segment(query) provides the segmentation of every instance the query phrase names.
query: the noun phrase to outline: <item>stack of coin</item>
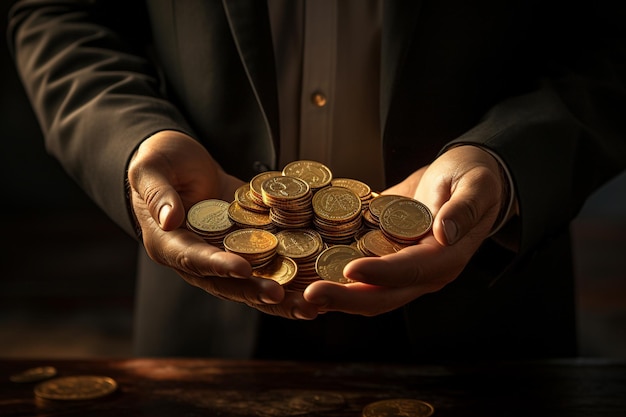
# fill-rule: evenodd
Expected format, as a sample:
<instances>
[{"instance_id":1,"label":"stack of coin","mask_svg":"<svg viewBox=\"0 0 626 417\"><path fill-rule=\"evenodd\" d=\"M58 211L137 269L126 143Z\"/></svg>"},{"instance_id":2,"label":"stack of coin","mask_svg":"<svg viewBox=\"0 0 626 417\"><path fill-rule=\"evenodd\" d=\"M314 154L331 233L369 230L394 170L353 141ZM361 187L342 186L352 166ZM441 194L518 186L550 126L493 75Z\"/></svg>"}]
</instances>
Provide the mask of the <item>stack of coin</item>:
<instances>
[{"instance_id":1,"label":"stack of coin","mask_svg":"<svg viewBox=\"0 0 626 417\"><path fill-rule=\"evenodd\" d=\"M395 253L402 249L404 246L388 239L382 231L378 229L372 229L367 232L357 240L357 247L365 256L380 257L389 254Z\"/></svg>"},{"instance_id":2,"label":"stack of coin","mask_svg":"<svg viewBox=\"0 0 626 417\"><path fill-rule=\"evenodd\" d=\"M241 186L236 190L235 195L235 201L243 208L249 211L257 213L262 213L269 214L269 208L263 204L261 205L256 203L251 194L251 181ZM260 193L258 197L262 203L262 196ZM260 183L259 186L259 194L260 192Z\"/></svg>"},{"instance_id":3,"label":"stack of coin","mask_svg":"<svg viewBox=\"0 0 626 417\"><path fill-rule=\"evenodd\" d=\"M380 227L385 236L394 241L404 245L412 245L416 243L431 229L433 221L432 214L426 205L414 199L406 197L401 197L384 206L380 215Z\"/></svg>"},{"instance_id":4,"label":"stack of coin","mask_svg":"<svg viewBox=\"0 0 626 417\"><path fill-rule=\"evenodd\" d=\"M279 228L285 229L292 228L304 228L310 226L313 215L312 202L312 192L307 182L298 178L289 176L275 176L263 181L261 187L263 203L270 208L270 220Z\"/></svg>"},{"instance_id":5,"label":"stack of coin","mask_svg":"<svg viewBox=\"0 0 626 417\"><path fill-rule=\"evenodd\" d=\"M331 184L332 178L332 171L325 165L315 161L305 160L299 160L287 164L283 169L282 174L286 176L296 177L306 182L309 186L313 193Z\"/></svg>"},{"instance_id":6,"label":"stack of coin","mask_svg":"<svg viewBox=\"0 0 626 417\"><path fill-rule=\"evenodd\" d=\"M350 260L363 256L382 256L396 252L409 245L416 244L432 227L432 215L426 206L416 200L398 195L381 195L372 191L367 184L350 178L334 178L330 169L318 162L304 160L290 163L281 171L269 171L257 175L248 183L238 188L232 203L216 199L201 201L190 209L187 216L187 228L201 236L209 243L245 258L253 267L255 276L273 279L289 290L302 291L312 282L321 279L347 283L342 273L343 268Z\"/></svg>"},{"instance_id":7,"label":"stack of coin","mask_svg":"<svg viewBox=\"0 0 626 417\"><path fill-rule=\"evenodd\" d=\"M287 256L277 255L267 264L257 268L253 269L252 275L255 277L273 280L283 286L289 285L297 275L298 271L298 267L295 261Z\"/></svg>"},{"instance_id":8,"label":"stack of coin","mask_svg":"<svg viewBox=\"0 0 626 417\"><path fill-rule=\"evenodd\" d=\"M332 244L348 244L352 242L356 233L360 230L362 223L361 209L362 205L361 200L355 192L345 187L333 186L329 186L320 190L314 195L312 203L315 216L313 223L325 242Z\"/></svg>"},{"instance_id":9,"label":"stack of coin","mask_svg":"<svg viewBox=\"0 0 626 417\"><path fill-rule=\"evenodd\" d=\"M275 257L278 244L278 240L274 234L265 230L250 228L236 230L228 234L224 239L223 243L224 249L228 252L234 253L242 257L248 261L253 268L261 267L269 263Z\"/></svg>"},{"instance_id":10,"label":"stack of coin","mask_svg":"<svg viewBox=\"0 0 626 417\"><path fill-rule=\"evenodd\" d=\"M252 201L258 206L264 208L268 213L270 208L263 202L262 193L262 185L264 181L270 178L277 176L282 176L282 172L278 171L267 171L256 175L250 180L249 185L249 196ZM246 208L245 204L241 204Z\"/></svg>"},{"instance_id":11,"label":"stack of coin","mask_svg":"<svg viewBox=\"0 0 626 417\"><path fill-rule=\"evenodd\" d=\"M267 230L273 232L276 228L274 224L271 220L269 212L264 213L252 211L243 207L237 200L230 203L228 210L228 216L238 228L255 228Z\"/></svg>"},{"instance_id":12,"label":"stack of coin","mask_svg":"<svg viewBox=\"0 0 626 417\"><path fill-rule=\"evenodd\" d=\"M319 279L315 269L315 263L318 256L325 248L321 235L315 229L294 229L292 230L283 230L276 233L278 242L277 254L293 259L298 264L298 272L296 278L288 285L288 289L298 291L302 291L312 282Z\"/></svg>"},{"instance_id":13,"label":"stack of coin","mask_svg":"<svg viewBox=\"0 0 626 417\"><path fill-rule=\"evenodd\" d=\"M371 200L377 194L372 192L370 186L361 181L349 178L333 178L330 185L335 186L344 187L353 191L361 200L363 210L367 209Z\"/></svg>"},{"instance_id":14,"label":"stack of coin","mask_svg":"<svg viewBox=\"0 0 626 417\"><path fill-rule=\"evenodd\" d=\"M223 248L223 240L226 235L234 229L234 224L229 217L228 213L229 203L222 200L214 199L203 200L193 205L189 210L187 214L186 223L187 228L202 237L208 243L218 247Z\"/></svg>"},{"instance_id":15,"label":"stack of coin","mask_svg":"<svg viewBox=\"0 0 626 417\"><path fill-rule=\"evenodd\" d=\"M397 199L403 197L399 195L387 194L382 194L375 197L371 199L367 209L363 213L363 217L364 221L368 227L376 229L380 229L380 223L379 218L382 211L385 206L391 202Z\"/></svg>"}]
</instances>

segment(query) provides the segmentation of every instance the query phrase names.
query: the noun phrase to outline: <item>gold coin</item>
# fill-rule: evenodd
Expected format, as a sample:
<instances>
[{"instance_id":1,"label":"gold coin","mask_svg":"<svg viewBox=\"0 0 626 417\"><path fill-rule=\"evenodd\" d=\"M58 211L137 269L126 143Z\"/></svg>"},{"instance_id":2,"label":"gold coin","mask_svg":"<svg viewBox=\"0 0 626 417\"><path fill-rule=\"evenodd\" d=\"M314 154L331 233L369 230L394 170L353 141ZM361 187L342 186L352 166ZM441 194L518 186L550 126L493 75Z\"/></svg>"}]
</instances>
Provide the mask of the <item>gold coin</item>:
<instances>
[{"instance_id":1,"label":"gold coin","mask_svg":"<svg viewBox=\"0 0 626 417\"><path fill-rule=\"evenodd\" d=\"M251 195L250 184L248 183L241 186L236 190L235 195L235 200L244 208L251 211L261 213L266 213L269 211L269 207L259 205L252 199Z\"/></svg>"},{"instance_id":2,"label":"gold coin","mask_svg":"<svg viewBox=\"0 0 626 417\"><path fill-rule=\"evenodd\" d=\"M401 248L399 245L395 244L388 239L381 230L371 230L358 240L359 248L363 253L378 257L398 252Z\"/></svg>"},{"instance_id":3,"label":"gold coin","mask_svg":"<svg viewBox=\"0 0 626 417\"><path fill-rule=\"evenodd\" d=\"M261 229L248 228L244 229L240 229L230 233L224 239L224 245L226 250L240 254L263 254L274 251L278 245L278 241L274 234L270 232Z\"/></svg>"},{"instance_id":4,"label":"gold coin","mask_svg":"<svg viewBox=\"0 0 626 417\"><path fill-rule=\"evenodd\" d=\"M335 245L326 249L318 256L315 267L318 274L322 279L343 284L353 282L353 281L343 276L343 268L351 261L358 258L363 257L362 253L354 247L349 245Z\"/></svg>"},{"instance_id":5,"label":"gold coin","mask_svg":"<svg viewBox=\"0 0 626 417\"><path fill-rule=\"evenodd\" d=\"M56 376L57 372L56 368L49 366L43 366L41 367L31 368L16 374L10 376L10 381L18 383L22 383L35 382L42 381Z\"/></svg>"},{"instance_id":6,"label":"gold coin","mask_svg":"<svg viewBox=\"0 0 626 417\"><path fill-rule=\"evenodd\" d=\"M382 211L387 204L400 198L406 198L400 195L386 194L382 194L375 197L370 201L369 205L369 209L372 216L376 219L378 219Z\"/></svg>"},{"instance_id":7,"label":"gold coin","mask_svg":"<svg viewBox=\"0 0 626 417\"><path fill-rule=\"evenodd\" d=\"M117 389L117 382L111 378L103 376L69 376L65 377L57 378L42 382L35 386L34 391L37 396L45 399L54 400L85 400L99 398L111 394Z\"/></svg>"},{"instance_id":8,"label":"gold coin","mask_svg":"<svg viewBox=\"0 0 626 417\"><path fill-rule=\"evenodd\" d=\"M333 222L346 222L354 219L361 214L362 203L359 197L351 190L347 188L335 186L329 186L318 191L314 196L312 202L314 212L316 216L323 220Z\"/></svg>"},{"instance_id":9,"label":"gold coin","mask_svg":"<svg viewBox=\"0 0 626 417\"><path fill-rule=\"evenodd\" d=\"M331 186L338 186L347 188L353 191L363 200L367 199L371 194L371 188L366 184L360 181L354 179L348 178L336 178L331 181Z\"/></svg>"},{"instance_id":10,"label":"gold coin","mask_svg":"<svg viewBox=\"0 0 626 417\"><path fill-rule=\"evenodd\" d=\"M306 259L320 253L323 247L323 242L321 236L317 231L310 229L296 229L292 230L283 230L277 233L276 236L279 242L277 249L277 254L289 257L295 260Z\"/></svg>"},{"instance_id":11,"label":"gold coin","mask_svg":"<svg viewBox=\"0 0 626 417\"><path fill-rule=\"evenodd\" d=\"M268 179L276 176L280 176L283 174L279 171L266 171L258 174L250 180L250 196L253 201L257 204L261 206L265 206L262 199L262 189L261 187L263 182Z\"/></svg>"},{"instance_id":12,"label":"gold coin","mask_svg":"<svg viewBox=\"0 0 626 417\"><path fill-rule=\"evenodd\" d=\"M268 264L253 270L252 275L259 278L271 279L281 285L285 285L292 281L297 274L298 270L298 267L295 261L291 258L279 255L273 258Z\"/></svg>"},{"instance_id":13,"label":"gold coin","mask_svg":"<svg viewBox=\"0 0 626 417\"><path fill-rule=\"evenodd\" d=\"M187 223L195 230L203 232L218 232L231 228L233 224L228 215L228 208L231 203L218 199L208 199L195 203L189 210L187 216Z\"/></svg>"},{"instance_id":14,"label":"gold coin","mask_svg":"<svg viewBox=\"0 0 626 417\"><path fill-rule=\"evenodd\" d=\"M293 204L293 200L305 199L310 191L310 187L305 181L295 177L285 176L276 176L263 181L261 188L263 202L268 206L273 207L285 202L289 202L289 204Z\"/></svg>"},{"instance_id":15,"label":"gold coin","mask_svg":"<svg viewBox=\"0 0 626 417\"><path fill-rule=\"evenodd\" d=\"M283 168L282 174L286 176L290 176L299 178L303 180L314 190L322 188L330 184L332 177L332 172L328 167L321 163L315 161L305 160L298 160L300 161L295 161L288 164Z\"/></svg>"},{"instance_id":16,"label":"gold coin","mask_svg":"<svg viewBox=\"0 0 626 417\"><path fill-rule=\"evenodd\" d=\"M385 234L395 239L405 242L412 242L416 241L427 233L431 228L433 222L433 218L432 214L426 205L412 198L404 197L391 202L384 207L380 215L380 227Z\"/></svg>"},{"instance_id":17,"label":"gold coin","mask_svg":"<svg viewBox=\"0 0 626 417\"><path fill-rule=\"evenodd\" d=\"M269 212L263 213L248 210L240 205L237 201L233 201L228 208L228 215L230 219L240 227L245 228L253 227L258 228L266 228L271 225L271 222Z\"/></svg>"},{"instance_id":18,"label":"gold coin","mask_svg":"<svg viewBox=\"0 0 626 417\"><path fill-rule=\"evenodd\" d=\"M434 407L430 404L421 400L411 399L391 399L387 400L383 400L372 403L365 406L362 413L362 417L430 417L434 412Z\"/></svg>"}]
</instances>

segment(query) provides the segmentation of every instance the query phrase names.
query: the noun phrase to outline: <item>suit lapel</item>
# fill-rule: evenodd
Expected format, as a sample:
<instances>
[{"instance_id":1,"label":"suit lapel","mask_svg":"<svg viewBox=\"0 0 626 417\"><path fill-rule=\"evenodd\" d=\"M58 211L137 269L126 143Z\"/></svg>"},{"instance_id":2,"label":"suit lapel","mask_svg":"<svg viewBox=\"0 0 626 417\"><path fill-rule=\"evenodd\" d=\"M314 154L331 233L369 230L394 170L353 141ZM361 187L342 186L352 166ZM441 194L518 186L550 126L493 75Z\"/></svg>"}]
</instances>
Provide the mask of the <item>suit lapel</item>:
<instances>
[{"instance_id":1,"label":"suit lapel","mask_svg":"<svg viewBox=\"0 0 626 417\"><path fill-rule=\"evenodd\" d=\"M279 142L277 84L271 31L266 1L252 0L223 0L224 8L227 14L239 54L257 99L265 117L274 143L274 147L277 153Z\"/></svg>"},{"instance_id":2,"label":"suit lapel","mask_svg":"<svg viewBox=\"0 0 626 417\"><path fill-rule=\"evenodd\" d=\"M402 68L406 52L413 37L422 0L408 0L404 1L394 0L383 0L383 27L381 49L381 81L380 104L381 126L383 134L385 131L387 118L396 85L398 74Z\"/></svg>"}]
</instances>

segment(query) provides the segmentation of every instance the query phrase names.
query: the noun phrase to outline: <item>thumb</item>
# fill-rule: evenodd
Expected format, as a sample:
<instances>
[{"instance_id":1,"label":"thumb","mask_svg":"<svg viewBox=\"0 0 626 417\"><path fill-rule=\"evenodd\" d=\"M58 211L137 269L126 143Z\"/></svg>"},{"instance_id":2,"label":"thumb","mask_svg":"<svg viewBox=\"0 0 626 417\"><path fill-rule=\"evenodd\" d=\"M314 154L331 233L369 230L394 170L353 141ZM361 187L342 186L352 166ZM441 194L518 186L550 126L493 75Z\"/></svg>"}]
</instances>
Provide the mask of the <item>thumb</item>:
<instances>
[{"instance_id":1,"label":"thumb","mask_svg":"<svg viewBox=\"0 0 626 417\"><path fill-rule=\"evenodd\" d=\"M477 167L462 176L454 185L449 199L443 203L434 220L433 227L433 233L438 242L443 245L452 245L464 238L470 236L481 241L487 237L495 221L501 205L501 188L498 178L489 170L483 167Z\"/></svg>"},{"instance_id":2,"label":"thumb","mask_svg":"<svg viewBox=\"0 0 626 417\"><path fill-rule=\"evenodd\" d=\"M160 228L166 231L178 228L182 225L185 219L185 209L181 198L176 189L172 186L168 176L155 167L145 166L138 170L129 170L129 180L133 194L132 203L134 211L138 218L147 215L146 210L152 218L158 224Z\"/></svg>"}]
</instances>

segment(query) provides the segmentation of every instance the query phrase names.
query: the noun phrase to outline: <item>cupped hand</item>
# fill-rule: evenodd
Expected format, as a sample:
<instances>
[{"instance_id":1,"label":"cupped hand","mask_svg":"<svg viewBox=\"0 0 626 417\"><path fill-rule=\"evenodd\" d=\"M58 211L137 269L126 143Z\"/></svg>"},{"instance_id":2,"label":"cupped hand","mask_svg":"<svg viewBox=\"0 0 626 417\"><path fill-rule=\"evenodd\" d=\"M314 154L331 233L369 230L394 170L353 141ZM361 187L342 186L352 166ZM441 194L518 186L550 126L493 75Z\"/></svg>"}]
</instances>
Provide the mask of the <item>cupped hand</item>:
<instances>
[{"instance_id":1,"label":"cupped hand","mask_svg":"<svg viewBox=\"0 0 626 417\"><path fill-rule=\"evenodd\" d=\"M311 319L317 317L317 307L304 301L302 294L285 292L281 286L272 280L251 277L251 266L246 260L235 254L229 253L207 243L200 237L185 228L186 211L199 200L214 198L232 202L235 191L244 182L224 172L202 145L192 138L180 132L172 131L162 131L145 140L138 148L129 165L128 178L131 189L131 205L142 233L143 244L147 253L155 262L172 268L190 284L198 287L217 297L243 303L270 314L291 318Z\"/></svg>"},{"instance_id":2,"label":"cupped hand","mask_svg":"<svg viewBox=\"0 0 626 417\"><path fill-rule=\"evenodd\" d=\"M400 183L384 191L384 194L396 194L410 197L427 204L434 216L432 231L418 243L386 256L360 258L349 263L344 269L344 276L356 282L343 285L325 281L318 281L310 285L304 292L305 300L318 305L322 311L338 311L369 316L381 314L398 308L427 293L438 291L458 277L473 255L490 232L501 209L507 203L503 185L503 179L498 163L492 155L478 147L466 145L452 148L443 154L430 165L417 171Z\"/></svg>"}]
</instances>

